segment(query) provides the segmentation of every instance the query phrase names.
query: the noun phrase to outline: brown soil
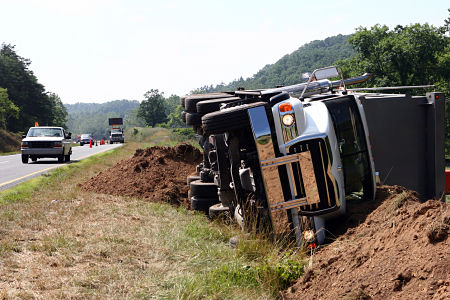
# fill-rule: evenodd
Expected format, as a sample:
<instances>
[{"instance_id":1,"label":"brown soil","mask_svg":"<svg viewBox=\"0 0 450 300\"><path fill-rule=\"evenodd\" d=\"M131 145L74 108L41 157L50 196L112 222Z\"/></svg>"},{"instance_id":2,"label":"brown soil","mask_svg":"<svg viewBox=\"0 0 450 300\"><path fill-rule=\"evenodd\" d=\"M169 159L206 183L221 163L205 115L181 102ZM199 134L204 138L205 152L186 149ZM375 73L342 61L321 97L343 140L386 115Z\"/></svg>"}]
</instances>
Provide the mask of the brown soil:
<instances>
[{"instance_id":1,"label":"brown soil","mask_svg":"<svg viewBox=\"0 0 450 300\"><path fill-rule=\"evenodd\" d=\"M190 205L187 199L188 187L186 183L187 176L195 171L195 167L201 160L202 156L200 151L191 145L182 143L174 147L158 146L152 147L145 149L137 149L135 153L131 158L121 161L114 166L100 173L85 183L82 187L83 190L115 195L137 197L144 198L151 201L162 201L187 207Z\"/></svg>"},{"instance_id":2,"label":"brown soil","mask_svg":"<svg viewBox=\"0 0 450 300\"><path fill-rule=\"evenodd\" d=\"M432 200L420 203L415 193L398 186L383 186L378 188L376 201L358 203L349 207L351 217L334 223L334 234L341 235L334 241L318 250L310 258L312 263L305 274L283 294L283 299L450 299L450 243L448 237L450 222L450 212L448 203Z\"/></svg>"}]
</instances>

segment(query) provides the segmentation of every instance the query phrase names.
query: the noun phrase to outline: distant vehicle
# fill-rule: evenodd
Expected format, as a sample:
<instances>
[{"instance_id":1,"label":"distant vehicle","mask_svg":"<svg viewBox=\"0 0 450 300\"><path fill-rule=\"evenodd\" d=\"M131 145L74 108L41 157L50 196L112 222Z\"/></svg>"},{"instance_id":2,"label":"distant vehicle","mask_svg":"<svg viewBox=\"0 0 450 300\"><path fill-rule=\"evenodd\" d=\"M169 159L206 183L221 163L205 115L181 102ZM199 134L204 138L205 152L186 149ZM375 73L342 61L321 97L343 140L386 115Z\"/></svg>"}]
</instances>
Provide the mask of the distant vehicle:
<instances>
[{"instance_id":1,"label":"distant vehicle","mask_svg":"<svg viewBox=\"0 0 450 300\"><path fill-rule=\"evenodd\" d=\"M80 146L83 146L85 144L90 144L91 142L94 143L94 140L90 134L82 134L80 138Z\"/></svg>"},{"instance_id":2,"label":"distant vehicle","mask_svg":"<svg viewBox=\"0 0 450 300\"><path fill-rule=\"evenodd\" d=\"M108 121L109 121L109 125L113 127L112 128L110 135L110 143L113 144L117 142L124 143L124 139L123 128L120 126L123 125L123 119L121 118L109 118Z\"/></svg>"},{"instance_id":3,"label":"distant vehicle","mask_svg":"<svg viewBox=\"0 0 450 300\"><path fill-rule=\"evenodd\" d=\"M110 143L113 144L117 142L118 143L124 143L124 135L122 131L120 130L116 130L118 131L111 131L110 139Z\"/></svg>"},{"instance_id":4,"label":"distant vehicle","mask_svg":"<svg viewBox=\"0 0 450 300\"><path fill-rule=\"evenodd\" d=\"M34 163L39 158L49 157L54 158L58 158L58 162L70 161L70 155L72 154L71 133L66 131L61 127L31 127L26 135L22 135L21 150L22 163L26 164L30 158Z\"/></svg>"}]
</instances>

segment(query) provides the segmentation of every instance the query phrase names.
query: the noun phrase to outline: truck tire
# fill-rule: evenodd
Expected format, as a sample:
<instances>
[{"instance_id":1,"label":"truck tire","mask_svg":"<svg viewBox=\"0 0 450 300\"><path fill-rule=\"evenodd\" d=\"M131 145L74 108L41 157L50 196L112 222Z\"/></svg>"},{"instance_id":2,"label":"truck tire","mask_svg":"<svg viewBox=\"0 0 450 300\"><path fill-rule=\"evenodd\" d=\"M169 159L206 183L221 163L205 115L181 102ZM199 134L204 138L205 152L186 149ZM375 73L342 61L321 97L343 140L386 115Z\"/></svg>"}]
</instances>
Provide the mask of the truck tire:
<instances>
[{"instance_id":1,"label":"truck tire","mask_svg":"<svg viewBox=\"0 0 450 300\"><path fill-rule=\"evenodd\" d=\"M27 155L22 154L21 157L22 162L23 164L27 164L28 162L29 156Z\"/></svg>"},{"instance_id":2,"label":"truck tire","mask_svg":"<svg viewBox=\"0 0 450 300\"><path fill-rule=\"evenodd\" d=\"M248 109L260 106L266 105L266 102L255 102L257 103L246 104L234 107L224 109L219 111L206 114L202 118L203 129L206 134L217 134L235 130L243 128L250 128L250 124L247 111Z\"/></svg>"},{"instance_id":3,"label":"truck tire","mask_svg":"<svg viewBox=\"0 0 450 300\"><path fill-rule=\"evenodd\" d=\"M206 114L211 112L218 111L220 108L221 104L226 103L228 103L239 100L241 99L238 97L230 97L228 98L224 98L207 100L198 102L196 106L197 110L198 113L202 114Z\"/></svg>"},{"instance_id":4,"label":"truck tire","mask_svg":"<svg viewBox=\"0 0 450 300\"><path fill-rule=\"evenodd\" d=\"M228 98L233 97L232 95L225 93L212 93L214 94L209 94L190 96L186 97L184 101L185 101L185 111L189 113L196 113L197 111L196 104L201 101L215 99L224 98Z\"/></svg>"},{"instance_id":5,"label":"truck tire","mask_svg":"<svg viewBox=\"0 0 450 300\"><path fill-rule=\"evenodd\" d=\"M186 124L189 125L194 126L198 126L202 124L201 117L201 115L197 113L186 113L186 117L185 115L186 120Z\"/></svg>"},{"instance_id":6,"label":"truck tire","mask_svg":"<svg viewBox=\"0 0 450 300\"><path fill-rule=\"evenodd\" d=\"M218 200L218 188L216 184L212 182L203 182L200 180L196 180L191 182L190 183L190 188L191 196L196 196L202 198L212 198L217 199L217 204Z\"/></svg>"},{"instance_id":7,"label":"truck tire","mask_svg":"<svg viewBox=\"0 0 450 300\"><path fill-rule=\"evenodd\" d=\"M230 208L225 206L224 207L222 203L217 203L219 204L215 204L209 207L209 216L211 219L215 219L222 216L225 216L226 213L230 211Z\"/></svg>"},{"instance_id":8,"label":"truck tire","mask_svg":"<svg viewBox=\"0 0 450 300\"><path fill-rule=\"evenodd\" d=\"M191 204L191 207L193 210L205 212L206 214L209 212L209 208L214 205L218 203L218 199L212 198L204 198L196 196L191 196L190 200Z\"/></svg>"}]
</instances>

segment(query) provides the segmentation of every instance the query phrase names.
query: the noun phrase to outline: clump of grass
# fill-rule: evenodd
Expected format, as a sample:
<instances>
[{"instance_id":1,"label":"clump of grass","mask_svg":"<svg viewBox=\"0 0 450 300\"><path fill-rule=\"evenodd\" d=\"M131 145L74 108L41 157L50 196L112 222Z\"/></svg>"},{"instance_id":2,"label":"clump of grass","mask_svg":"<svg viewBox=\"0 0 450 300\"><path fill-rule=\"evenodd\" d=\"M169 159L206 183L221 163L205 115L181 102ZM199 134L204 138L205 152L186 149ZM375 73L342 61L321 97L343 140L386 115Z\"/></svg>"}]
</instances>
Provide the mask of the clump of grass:
<instances>
[{"instance_id":1,"label":"clump of grass","mask_svg":"<svg viewBox=\"0 0 450 300\"><path fill-rule=\"evenodd\" d=\"M396 196L394 198L392 201L391 206L393 210L396 210L402 207L404 203L408 200L409 196L409 193L406 191L404 191L402 192Z\"/></svg>"},{"instance_id":2,"label":"clump of grass","mask_svg":"<svg viewBox=\"0 0 450 300\"><path fill-rule=\"evenodd\" d=\"M12 252L18 252L16 253L22 252L22 249L19 243L14 241L13 241L4 240L0 242L0 257L7 255Z\"/></svg>"},{"instance_id":3,"label":"clump of grass","mask_svg":"<svg viewBox=\"0 0 450 300\"><path fill-rule=\"evenodd\" d=\"M280 291L285 289L304 273L304 262L298 255L291 252L287 252L261 257L257 260L249 261L242 257L234 256L231 261L217 260L212 262L213 268L195 276L187 276L175 285L173 297L187 299L213 298L220 299L242 299L244 298L253 299L269 297L277 297Z\"/></svg>"}]
</instances>

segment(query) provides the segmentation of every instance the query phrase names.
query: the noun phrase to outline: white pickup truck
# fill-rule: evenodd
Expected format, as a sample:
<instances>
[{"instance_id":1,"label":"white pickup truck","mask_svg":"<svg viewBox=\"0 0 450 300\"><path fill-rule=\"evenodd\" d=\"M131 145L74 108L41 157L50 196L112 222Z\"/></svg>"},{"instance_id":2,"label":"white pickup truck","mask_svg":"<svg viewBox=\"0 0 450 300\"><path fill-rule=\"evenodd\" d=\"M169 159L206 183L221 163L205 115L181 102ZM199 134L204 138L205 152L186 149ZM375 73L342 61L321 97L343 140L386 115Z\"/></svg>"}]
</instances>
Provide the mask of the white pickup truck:
<instances>
[{"instance_id":1,"label":"white pickup truck","mask_svg":"<svg viewBox=\"0 0 450 300\"><path fill-rule=\"evenodd\" d=\"M26 164L30 158L34 163L39 158L43 158L47 157L54 158L58 158L58 162L70 161L70 156L72 153L72 148L71 133L66 131L61 127L31 127L26 135L22 135L21 150L22 163Z\"/></svg>"}]
</instances>

